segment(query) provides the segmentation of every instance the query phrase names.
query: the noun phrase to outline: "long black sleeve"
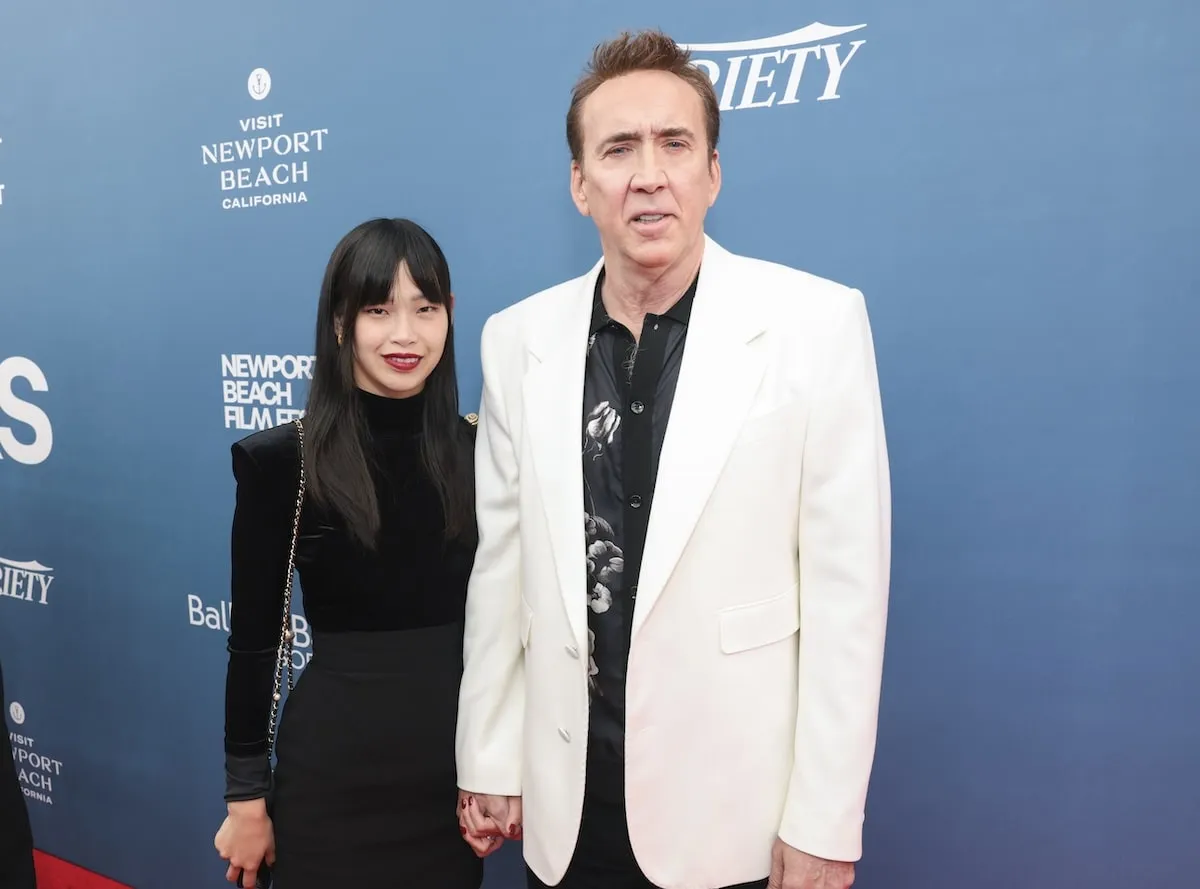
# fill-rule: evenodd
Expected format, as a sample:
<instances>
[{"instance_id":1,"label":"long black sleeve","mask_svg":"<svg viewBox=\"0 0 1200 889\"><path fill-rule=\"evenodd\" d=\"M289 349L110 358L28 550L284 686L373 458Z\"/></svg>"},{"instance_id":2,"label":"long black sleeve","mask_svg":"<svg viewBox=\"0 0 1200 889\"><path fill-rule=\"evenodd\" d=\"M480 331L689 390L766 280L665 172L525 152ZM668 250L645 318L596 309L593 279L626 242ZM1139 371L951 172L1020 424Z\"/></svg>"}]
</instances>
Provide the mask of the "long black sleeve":
<instances>
[{"instance_id":1,"label":"long black sleeve","mask_svg":"<svg viewBox=\"0 0 1200 889\"><path fill-rule=\"evenodd\" d=\"M226 800L260 799L268 792L270 781L268 734L274 669L282 616L283 596L296 493L284 483L287 473L266 471L240 443L232 447L232 466L237 485L231 539L231 631L229 639L225 707Z\"/></svg>"}]
</instances>

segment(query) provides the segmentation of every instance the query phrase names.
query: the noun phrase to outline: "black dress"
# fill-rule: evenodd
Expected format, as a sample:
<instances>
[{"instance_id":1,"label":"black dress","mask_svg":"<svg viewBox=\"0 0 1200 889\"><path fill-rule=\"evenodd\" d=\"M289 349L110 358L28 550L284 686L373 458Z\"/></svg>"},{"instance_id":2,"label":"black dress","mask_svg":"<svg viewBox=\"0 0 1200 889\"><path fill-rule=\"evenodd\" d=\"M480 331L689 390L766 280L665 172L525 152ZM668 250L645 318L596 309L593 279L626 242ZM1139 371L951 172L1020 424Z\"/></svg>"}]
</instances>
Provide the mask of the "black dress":
<instances>
[{"instance_id":1,"label":"black dress","mask_svg":"<svg viewBox=\"0 0 1200 889\"><path fill-rule=\"evenodd\" d=\"M275 885L279 889L352 885L357 889L404 886L478 889L484 868L461 837L456 815L455 727L462 663L463 617L467 582L474 556L474 534L452 543L443 542L441 500L422 469L418 447L425 398L390 399L358 392L370 433L369 451L381 510L380 543L373 553L358 546L338 521L305 497L296 558L305 615L312 635L312 657L284 704L279 723L274 781ZM237 495L232 532L232 599L226 703L227 800L262 798L268 786L267 731L287 560L298 482L297 432L289 424L252 435L232 446ZM474 428L463 420L459 444L463 471L470 472Z\"/></svg>"}]
</instances>

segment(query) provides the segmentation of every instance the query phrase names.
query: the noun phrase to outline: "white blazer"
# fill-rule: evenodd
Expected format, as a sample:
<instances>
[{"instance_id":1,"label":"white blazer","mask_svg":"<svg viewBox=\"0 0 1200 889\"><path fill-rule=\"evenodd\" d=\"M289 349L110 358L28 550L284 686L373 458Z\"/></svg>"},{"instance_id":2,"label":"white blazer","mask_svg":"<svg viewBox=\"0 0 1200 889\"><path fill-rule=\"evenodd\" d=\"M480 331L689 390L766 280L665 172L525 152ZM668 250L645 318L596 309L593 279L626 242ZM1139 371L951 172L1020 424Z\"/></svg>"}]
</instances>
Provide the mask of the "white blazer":
<instances>
[{"instance_id":1,"label":"white blazer","mask_svg":"<svg viewBox=\"0 0 1200 889\"><path fill-rule=\"evenodd\" d=\"M635 606L627 679L625 795L632 848L646 876L664 889L711 889L765 878L775 837L809 854L842 861L859 859L865 800L875 747L890 569L889 471L872 336L861 292L776 264L731 254L707 237L675 398L662 450ZM483 390L476 453L479 548L470 584L456 753L459 786L472 792L523 796L524 858L543 883L557 884L572 858L581 818L588 733L588 642L582 461L582 404L586 345L599 261L587 274L531 296L489 318L482 333Z\"/></svg>"}]
</instances>

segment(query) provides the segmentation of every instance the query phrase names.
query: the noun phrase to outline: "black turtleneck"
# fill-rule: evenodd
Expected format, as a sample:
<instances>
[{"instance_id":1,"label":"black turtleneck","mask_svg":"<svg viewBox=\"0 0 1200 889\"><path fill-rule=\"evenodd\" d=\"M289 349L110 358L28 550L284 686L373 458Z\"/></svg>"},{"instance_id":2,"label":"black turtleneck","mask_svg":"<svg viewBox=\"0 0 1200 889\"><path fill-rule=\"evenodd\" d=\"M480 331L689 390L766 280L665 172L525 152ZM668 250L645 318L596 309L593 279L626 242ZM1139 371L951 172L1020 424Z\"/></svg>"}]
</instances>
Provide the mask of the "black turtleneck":
<instances>
[{"instance_id":1,"label":"black turtleneck","mask_svg":"<svg viewBox=\"0 0 1200 889\"><path fill-rule=\"evenodd\" d=\"M461 622L474 552L470 545L443 542L443 514L438 494L423 469L419 453L425 394L401 400L357 391L368 431L366 444L381 513L379 545L368 552L344 530L341 521L305 497L296 556L299 584L293 591L293 612L301 601L311 633L399 630ZM298 441L295 426L289 424L253 434L231 446L233 471L237 484L231 540L231 626L226 694L225 746L228 778L226 800L263 797L269 781L267 738L276 648L279 638L286 569L299 476ZM463 446L469 449L472 435L464 422Z\"/></svg>"}]
</instances>

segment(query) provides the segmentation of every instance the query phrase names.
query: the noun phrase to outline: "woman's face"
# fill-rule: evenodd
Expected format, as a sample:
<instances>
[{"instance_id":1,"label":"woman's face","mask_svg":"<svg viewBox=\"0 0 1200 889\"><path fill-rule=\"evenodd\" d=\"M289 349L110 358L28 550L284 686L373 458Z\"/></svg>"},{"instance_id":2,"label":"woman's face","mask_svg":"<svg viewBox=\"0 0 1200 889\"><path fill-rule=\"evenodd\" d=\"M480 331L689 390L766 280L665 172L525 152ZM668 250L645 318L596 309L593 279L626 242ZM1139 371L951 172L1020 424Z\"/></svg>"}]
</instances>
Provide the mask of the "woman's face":
<instances>
[{"instance_id":1,"label":"woman's face","mask_svg":"<svg viewBox=\"0 0 1200 889\"><path fill-rule=\"evenodd\" d=\"M429 376L442 358L449 329L449 307L428 301L412 279L406 263L401 263L390 298L385 304L364 307L356 320L354 331L354 380L360 388L377 395L393 398L411 397L422 391Z\"/></svg>"}]
</instances>

